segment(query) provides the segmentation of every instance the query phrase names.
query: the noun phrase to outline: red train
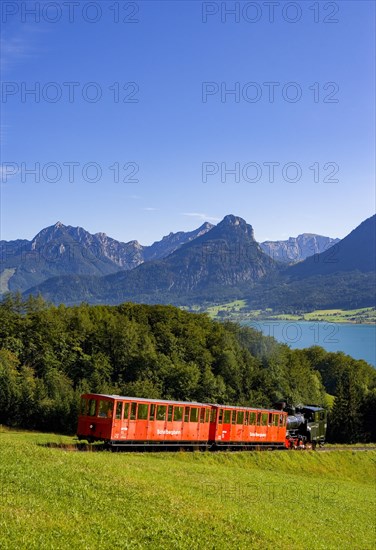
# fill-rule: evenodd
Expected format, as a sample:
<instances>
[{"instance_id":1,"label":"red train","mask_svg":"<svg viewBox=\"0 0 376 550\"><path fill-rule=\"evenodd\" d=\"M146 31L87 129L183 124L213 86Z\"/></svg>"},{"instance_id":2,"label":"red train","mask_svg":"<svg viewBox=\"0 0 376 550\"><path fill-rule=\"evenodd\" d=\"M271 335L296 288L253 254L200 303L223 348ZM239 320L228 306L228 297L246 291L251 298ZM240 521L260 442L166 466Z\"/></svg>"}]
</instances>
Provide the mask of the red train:
<instances>
[{"instance_id":1,"label":"red train","mask_svg":"<svg viewBox=\"0 0 376 550\"><path fill-rule=\"evenodd\" d=\"M84 394L81 399L81 408L79 417L77 434L79 439L94 441L103 441L113 448L131 448L135 450L147 449L178 448L214 449L221 448L283 448L291 446L286 436L287 413L280 410L263 409L199 403L149 399L96 394Z\"/></svg>"}]
</instances>

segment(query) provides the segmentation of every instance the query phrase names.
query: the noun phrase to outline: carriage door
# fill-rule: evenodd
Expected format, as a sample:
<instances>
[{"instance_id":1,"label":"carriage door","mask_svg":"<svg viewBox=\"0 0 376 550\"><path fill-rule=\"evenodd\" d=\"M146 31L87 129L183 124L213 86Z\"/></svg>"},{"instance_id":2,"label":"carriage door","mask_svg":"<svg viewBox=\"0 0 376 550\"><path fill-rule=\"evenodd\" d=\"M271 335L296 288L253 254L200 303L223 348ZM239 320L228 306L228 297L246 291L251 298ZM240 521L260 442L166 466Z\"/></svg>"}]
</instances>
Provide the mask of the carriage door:
<instances>
[{"instance_id":1,"label":"carriage door","mask_svg":"<svg viewBox=\"0 0 376 550\"><path fill-rule=\"evenodd\" d=\"M120 431L121 431L120 439L128 439L129 419L129 415L130 403L128 402L124 402L122 416L121 427Z\"/></svg>"},{"instance_id":2,"label":"carriage door","mask_svg":"<svg viewBox=\"0 0 376 550\"><path fill-rule=\"evenodd\" d=\"M130 405L130 410L128 426L127 439L132 440L137 439L136 434L137 436L137 402L131 402Z\"/></svg>"},{"instance_id":3,"label":"carriage door","mask_svg":"<svg viewBox=\"0 0 376 550\"><path fill-rule=\"evenodd\" d=\"M221 440L224 441L230 441L231 433L232 411L233 410L228 409L224 409L223 418L222 436ZM234 409L234 415L236 415L236 411Z\"/></svg>"},{"instance_id":4,"label":"carriage door","mask_svg":"<svg viewBox=\"0 0 376 550\"><path fill-rule=\"evenodd\" d=\"M120 400L116 402L114 418L113 417L112 438L115 439L121 439L122 430L121 432L122 424L122 408L123 404Z\"/></svg>"}]
</instances>

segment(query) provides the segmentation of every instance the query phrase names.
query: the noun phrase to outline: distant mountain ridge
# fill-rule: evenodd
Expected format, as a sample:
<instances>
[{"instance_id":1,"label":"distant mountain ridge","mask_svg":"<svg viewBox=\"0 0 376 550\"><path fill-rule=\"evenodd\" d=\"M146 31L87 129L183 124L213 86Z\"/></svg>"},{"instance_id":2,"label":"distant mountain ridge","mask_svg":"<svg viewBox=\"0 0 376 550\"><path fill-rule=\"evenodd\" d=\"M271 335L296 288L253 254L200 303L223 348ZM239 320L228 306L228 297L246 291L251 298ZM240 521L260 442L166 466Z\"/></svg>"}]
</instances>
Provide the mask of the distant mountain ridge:
<instances>
[{"instance_id":1,"label":"distant mountain ridge","mask_svg":"<svg viewBox=\"0 0 376 550\"><path fill-rule=\"evenodd\" d=\"M215 226L207 222L206 222L197 229L190 232L185 232L181 231L176 233L171 232L166 236L163 237L161 241L157 241L148 247L144 247L145 252L144 261L150 261L163 258L167 256L176 250L181 246L203 235L212 229Z\"/></svg>"},{"instance_id":2,"label":"distant mountain ridge","mask_svg":"<svg viewBox=\"0 0 376 550\"><path fill-rule=\"evenodd\" d=\"M302 279L308 277L329 275L340 272L342 273L351 272L356 270L364 273L371 272L375 272L376 266L375 254L376 248L376 214L364 221L348 235L343 239L327 250L319 254L307 258L301 263L291 266L288 271L290 277Z\"/></svg>"},{"instance_id":3,"label":"distant mountain ridge","mask_svg":"<svg viewBox=\"0 0 376 550\"><path fill-rule=\"evenodd\" d=\"M277 269L277 264L268 255L264 254L254 238L253 228L242 219L236 216L228 215L215 227L186 244L162 260L146 263L131 272L117 274L107 278L112 282L111 287L123 288L130 284L132 292L143 293L152 291L168 290L174 293L211 289L221 286L235 286L246 281L253 283L269 275Z\"/></svg>"},{"instance_id":4,"label":"distant mountain ridge","mask_svg":"<svg viewBox=\"0 0 376 550\"><path fill-rule=\"evenodd\" d=\"M184 244L210 230L213 226L209 223L205 223L195 230L190 232L171 233L160 241L157 241L150 246L142 246L136 239L127 243L123 243L109 237L104 233L91 234L81 227L66 226L59 221L55 225L45 228L38 233L32 240L0 241L0 274L3 292L9 290L13 291L17 290L24 291L52 277L71 274L100 276L124 270L131 270L146 261L163 258L171 253Z\"/></svg>"},{"instance_id":5,"label":"distant mountain ridge","mask_svg":"<svg viewBox=\"0 0 376 550\"><path fill-rule=\"evenodd\" d=\"M263 252L254 238L253 228L241 218L229 214L216 226L188 242L163 259L147 262L129 271L123 271L100 278L91 277L79 278L72 275L48 280L26 293L40 292L50 300L61 299L64 295L69 297L69 303L83 300L96 303L116 303L127 300L175 300L190 293L212 295L224 288L236 288L237 285L252 284L271 276L278 271L280 265Z\"/></svg>"},{"instance_id":6,"label":"distant mountain ridge","mask_svg":"<svg viewBox=\"0 0 376 550\"><path fill-rule=\"evenodd\" d=\"M212 230L215 226L206 222L194 231L171 233L149 246L143 246L136 239L126 243L115 240L104 233L91 234L81 227L65 226L61 221L53 225L43 229L31 240L0 241L0 292L21 290L21 292L40 284L52 277L67 275L80 275L99 276L131 270L146 262L163 259L181 247ZM313 253L323 251L334 239L313 235L306 239L303 234L295 239L290 237L289 241L266 242L260 244L261 250L275 260L291 264L291 256L295 254L299 260L304 259L311 249Z\"/></svg>"},{"instance_id":7,"label":"distant mountain ridge","mask_svg":"<svg viewBox=\"0 0 376 550\"><path fill-rule=\"evenodd\" d=\"M42 231L31 241L16 241L14 254L6 254L6 265L2 265L2 291L19 289L23 284L24 295L41 293L46 299L55 303L73 304L82 302L115 304L126 301L183 305L198 304L243 298L255 309L275 308L294 309L317 307L363 307L375 304L374 284L375 267L374 254L375 232L375 216L365 221L346 237L328 249L293 265L272 259L255 240L253 228L240 217L229 215L215 226L204 224L193 232L171 234L145 248L136 241L120 243L101 233L92 235L81 228L73 228L59 223ZM327 240L308 234L301 236L300 242L326 246ZM20 246L28 251L20 255ZM46 259L46 250L53 256ZM33 254L38 258L37 266Z\"/></svg>"},{"instance_id":8,"label":"distant mountain ridge","mask_svg":"<svg viewBox=\"0 0 376 550\"><path fill-rule=\"evenodd\" d=\"M283 241L265 241L260 244L261 249L272 258L277 261L290 264L299 262L305 260L306 258L315 254L319 254L329 249L341 240L337 238L332 238L315 234L305 233L296 237L291 237L287 240Z\"/></svg>"}]
</instances>

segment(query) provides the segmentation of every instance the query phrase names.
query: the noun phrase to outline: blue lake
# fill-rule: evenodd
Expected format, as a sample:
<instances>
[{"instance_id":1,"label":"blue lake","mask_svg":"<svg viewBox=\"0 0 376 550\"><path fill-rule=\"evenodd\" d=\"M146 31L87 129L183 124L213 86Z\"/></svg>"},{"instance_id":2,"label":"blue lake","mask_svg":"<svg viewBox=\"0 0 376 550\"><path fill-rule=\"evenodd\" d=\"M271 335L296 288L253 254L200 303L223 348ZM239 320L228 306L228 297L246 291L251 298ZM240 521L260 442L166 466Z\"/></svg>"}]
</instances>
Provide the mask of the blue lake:
<instances>
[{"instance_id":1,"label":"blue lake","mask_svg":"<svg viewBox=\"0 0 376 550\"><path fill-rule=\"evenodd\" d=\"M259 321L245 321L241 324L257 329L265 335L274 337L277 341L287 344L292 348L296 348L300 349L316 345L323 347L326 350L332 352L341 351L357 359L363 359L372 365L376 367L376 325L335 323L325 322L315 322L301 321L297 322L277 320L263 320Z\"/></svg>"}]
</instances>

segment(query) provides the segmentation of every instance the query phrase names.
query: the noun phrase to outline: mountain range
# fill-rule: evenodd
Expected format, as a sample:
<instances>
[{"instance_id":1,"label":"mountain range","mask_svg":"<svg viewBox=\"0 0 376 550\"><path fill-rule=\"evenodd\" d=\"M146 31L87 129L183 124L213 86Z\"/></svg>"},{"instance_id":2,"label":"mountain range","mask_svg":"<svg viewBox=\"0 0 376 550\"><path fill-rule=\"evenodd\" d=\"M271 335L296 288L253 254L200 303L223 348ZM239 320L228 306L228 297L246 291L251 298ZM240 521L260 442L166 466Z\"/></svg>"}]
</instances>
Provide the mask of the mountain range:
<instances>
[{"instance_id":1,"label":"mountain range","mask_svg":"<svg viewBox=\"0 0 376 550\"><path fill-rule=\"evenodd\" d=\"M0 241L0 291L25 291L53 277L63 275L89 275L100 276L133 269L146 262L163 259L184 245L205 234L216 226L206 222L194 231L171 233L149 246L143 246L136 239L126 243L115 240L103 233L92 234L80 227L66 226L58 221L55 225L43 229L31 240ZM267 241L260 244L260 249L275 260L285 263L292 263L302 260L315 253L320 253L340 240L313 234L303 234L295 238L291 237L285 241Z\"/></svg>"},{"instance_id":2,"label":"mountain range","mask_svg":"<svg viewBox=\"0 0 376 550\"><path fill-rule=\"evenodd\" d=\"M64 226L60 221L55 224L40 231L32 240L0 241L0 265L1 291L24 291L41 283L52 277L68 274L100 276L124 270L130 270L147 261L164 258L181 246L210 230L213 226L207 222L196 230L189 232L170 233L160 241L157 241L150 246L143 246L136 240L124 243L111 238L104 233L91 234L81 227Z\"/></svg>"},{"instance_id":3,"label":"mountain range","mask_svg":"<svg viewBox=\"0 0 376 550\"><path fill-rule=\"evenodd\" d=\"M253 228L240 217L228 215L216 226L207 223L192 232L171 233L150 246L142 246L136 241L121 243L101 233L93 235L80 228L75 228L58 223L41 231L32 241L19 240L10 242L0 241L2 253L1 273L2 291L20 290L26 295L40 293L51 302L72 304L84 301L91 303L118 303L124 301L135 301L169 303L180 305L199 304L243 297L254 307L270 307L277 309L324 307L364 307L374 304L374 278L375 216L367 220L342 240L308 234L286 241L256 243ZM301 262L291 263L297 257Z\"/></svg>"}]
</instances>

